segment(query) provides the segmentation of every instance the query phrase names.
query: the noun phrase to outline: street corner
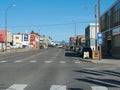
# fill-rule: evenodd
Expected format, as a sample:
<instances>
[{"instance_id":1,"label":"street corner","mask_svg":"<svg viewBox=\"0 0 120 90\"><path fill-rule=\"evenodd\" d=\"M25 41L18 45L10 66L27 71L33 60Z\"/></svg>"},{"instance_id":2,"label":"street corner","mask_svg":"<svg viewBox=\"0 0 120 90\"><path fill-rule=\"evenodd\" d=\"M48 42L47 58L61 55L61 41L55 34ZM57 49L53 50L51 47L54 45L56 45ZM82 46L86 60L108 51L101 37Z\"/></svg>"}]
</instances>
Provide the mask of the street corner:
<instances>
[{"instance_id":1,"label":"street corner","mask_svg":"<svg viewBox=\"0 0 120 90\"><path fill-rule=\"evenodd\" d=\"M97 63L97 60L88 59L80 58L81 61L88 62Z\"/></svg>"}]
</instances>

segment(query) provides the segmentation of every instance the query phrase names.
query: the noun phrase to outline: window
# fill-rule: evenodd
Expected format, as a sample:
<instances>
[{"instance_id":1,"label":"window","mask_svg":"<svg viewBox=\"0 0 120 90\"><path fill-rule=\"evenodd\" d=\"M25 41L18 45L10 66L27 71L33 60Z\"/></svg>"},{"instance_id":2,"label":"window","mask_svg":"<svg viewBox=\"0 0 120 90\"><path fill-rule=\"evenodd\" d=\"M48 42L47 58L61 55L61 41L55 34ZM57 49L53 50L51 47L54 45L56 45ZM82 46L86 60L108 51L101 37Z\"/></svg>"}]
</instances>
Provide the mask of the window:
<instances>
[{"instance_id":1,"label":"window","mask_svg":"<svg viewBox=\"0 0 120 90\"><path fill-rule=\"evenodd\" d=\"M113 19L114 24L120 22L120 1L114 8L114 12Z\"/></svg>"},{"instance_id":2,"label":"window","mask_svg":"<svg viewBox=\"0 0 120 90\"><path fill-rule=\"evenodd\" d=\"M117 35L115 36L113 42L114 40L114 47L120 47L120 35Z\"/></svg>"},{"instance_id":3,"label":"window","mask_svg":"<svg viewBox=\"0 0 120 90\"><path fill-rule=\"evenodd\" d=\"M19 38L17 35L16 37L17 41Z\"/></svg>"}]
</instances>

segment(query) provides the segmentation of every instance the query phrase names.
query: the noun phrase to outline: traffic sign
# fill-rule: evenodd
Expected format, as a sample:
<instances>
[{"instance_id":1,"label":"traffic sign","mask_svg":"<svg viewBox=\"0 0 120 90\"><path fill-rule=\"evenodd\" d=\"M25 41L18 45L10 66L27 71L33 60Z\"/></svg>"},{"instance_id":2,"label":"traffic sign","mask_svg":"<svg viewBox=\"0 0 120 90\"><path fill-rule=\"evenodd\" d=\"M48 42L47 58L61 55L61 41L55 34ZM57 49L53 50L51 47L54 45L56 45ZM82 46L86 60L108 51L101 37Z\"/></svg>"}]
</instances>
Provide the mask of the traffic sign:
<instances>
[{"instance_id":1,"label":"traffic sign","mask_svg":"<svg viewBox=\"0 0 120 90\"><path fill-rule=\"evenodd\" d=\"M103 40L102 33L100 32L97 33L98 39L98 44L103 44Z\"/></svg>"}]
</instances>

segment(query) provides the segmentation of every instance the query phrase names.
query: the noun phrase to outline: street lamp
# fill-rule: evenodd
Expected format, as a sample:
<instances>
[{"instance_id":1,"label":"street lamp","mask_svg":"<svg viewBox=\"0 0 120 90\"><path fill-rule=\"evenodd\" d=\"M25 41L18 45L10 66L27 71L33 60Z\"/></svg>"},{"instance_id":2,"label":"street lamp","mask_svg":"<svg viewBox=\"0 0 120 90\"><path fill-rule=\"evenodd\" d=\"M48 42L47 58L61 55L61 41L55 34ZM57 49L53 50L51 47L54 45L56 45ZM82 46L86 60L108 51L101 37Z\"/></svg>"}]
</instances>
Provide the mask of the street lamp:
<instances>
[{"instance_id":1,"label":"street lamp","mask_svg":"<svg viewBox=\"0 0 120 90\"><path fill-rule=\"evenodd\" d=\"M5 50L7 53L7 15L8 11L11 7L15 7L17 5L11 5L8 7L7 8L5 11L5 37L6 35L5 44Z\"/></svg>"}]
</instances>

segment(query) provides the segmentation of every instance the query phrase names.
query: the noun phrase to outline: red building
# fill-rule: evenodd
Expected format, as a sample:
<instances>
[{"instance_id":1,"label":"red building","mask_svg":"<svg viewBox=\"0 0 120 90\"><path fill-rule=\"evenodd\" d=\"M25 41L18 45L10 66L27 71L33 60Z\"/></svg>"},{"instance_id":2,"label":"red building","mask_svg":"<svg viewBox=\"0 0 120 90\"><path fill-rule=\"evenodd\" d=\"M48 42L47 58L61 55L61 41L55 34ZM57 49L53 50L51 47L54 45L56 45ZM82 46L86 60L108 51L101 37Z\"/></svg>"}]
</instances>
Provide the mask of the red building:
<instances>
[{"instance_id":1,"label":"red building","mask_svg":"<svg viewBox=\"0 0 120 90\"><path fill-rule=\"evenodd\" d=\"M2 42L2 43L6 41L6 30L0 30L0 42Z\"/></svg>"},{"instance_id":2,"label":"red building","mask_svg":"<svg viewBox=\"0 0 120 90\"><path fill-rule=\"evenodd\" d=\"M39 48L40 44L39 42L40 38L39 40L40 36L38 33L34 33L34 31L32 31L30 35L30 45L31 45L35 48Z\"/></svg>"},{"instance_id":3,"label":"red building","mask_svg":"<svg viewBox=\"0 0 120 90\"><path fill-rule=\"evenodd\" d=\"M0 31L0 49L6 49L4 48L9 49L10 44L12 41L12 36L10 32L11 31L1 30ZM6 48L5 42L7 44L7 46ZM7 38L7 40L5 39ZM7 37L6 36L7 34ZM7 41L7 43L6 42Z\"/></svg>"}]
</instances>

